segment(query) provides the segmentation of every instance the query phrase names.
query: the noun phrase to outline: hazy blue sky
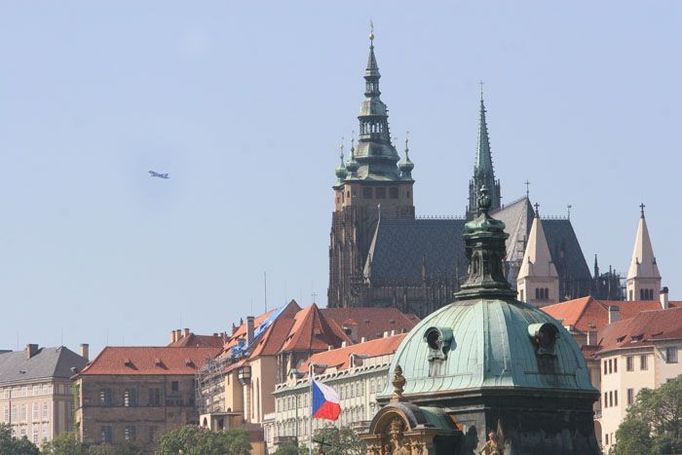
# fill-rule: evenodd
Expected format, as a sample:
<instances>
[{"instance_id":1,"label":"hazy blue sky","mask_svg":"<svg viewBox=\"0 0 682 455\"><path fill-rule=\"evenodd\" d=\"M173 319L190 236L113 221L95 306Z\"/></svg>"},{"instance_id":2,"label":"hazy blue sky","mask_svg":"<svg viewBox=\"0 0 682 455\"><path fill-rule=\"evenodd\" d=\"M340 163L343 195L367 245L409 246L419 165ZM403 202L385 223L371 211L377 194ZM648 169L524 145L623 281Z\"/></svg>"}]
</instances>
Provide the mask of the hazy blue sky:
<instances>
[{"instance_id":1,"label":"hazy blue sky","mask_svg":"<svg viewBox=\"0 0 682 455\"><path fill-rule=\"evenodd\" d=\"M0 5L0 349L33 342L45 345L91 343L96 351L105 344L158 344L167 342L169 330L186 326L197 332L221 332L242 315L263 310L263 270L267 270L270 306L292 298L325 303L333 184L338 142L356 129L368 46L368 21L374 19L383 98L389 107L392 134L401 138L410 130L417 215L462 215L476 147L479 80L484 79L495 167L506 203L524 195L524 180L531 180L531 198L541 204L541 213L563 215L571 203L573 223L590 266L596 252L603 268L627 269L642 200L664 283L670 286L672 298L682 299L680 128L682 124L682 2L452 2L346 2L2 1ZM148 177L149 168L172 174L168 181Z\"/></svg>"}]
</instances>

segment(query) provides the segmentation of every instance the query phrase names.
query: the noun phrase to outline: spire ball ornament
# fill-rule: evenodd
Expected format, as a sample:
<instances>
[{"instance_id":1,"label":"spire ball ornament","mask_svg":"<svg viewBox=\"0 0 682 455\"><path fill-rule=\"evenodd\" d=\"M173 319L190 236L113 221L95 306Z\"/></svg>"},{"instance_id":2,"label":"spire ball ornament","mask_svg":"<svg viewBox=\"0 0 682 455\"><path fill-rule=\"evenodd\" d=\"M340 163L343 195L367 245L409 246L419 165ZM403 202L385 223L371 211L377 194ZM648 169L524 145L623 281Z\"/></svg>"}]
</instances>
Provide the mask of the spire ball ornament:
<instances>
[{"instance_id":1,"label":"spire ball ornament","mask_svg":"<svg viewBox=\"0 0 682 455\"><path fill-rule=\"evenodd\" d=\"M479 209L481 213L487 213L491 206L491 200L488 194L488 190L485 185L481 185L479 193L478 202Z\"/></svg>"}]
</instances>

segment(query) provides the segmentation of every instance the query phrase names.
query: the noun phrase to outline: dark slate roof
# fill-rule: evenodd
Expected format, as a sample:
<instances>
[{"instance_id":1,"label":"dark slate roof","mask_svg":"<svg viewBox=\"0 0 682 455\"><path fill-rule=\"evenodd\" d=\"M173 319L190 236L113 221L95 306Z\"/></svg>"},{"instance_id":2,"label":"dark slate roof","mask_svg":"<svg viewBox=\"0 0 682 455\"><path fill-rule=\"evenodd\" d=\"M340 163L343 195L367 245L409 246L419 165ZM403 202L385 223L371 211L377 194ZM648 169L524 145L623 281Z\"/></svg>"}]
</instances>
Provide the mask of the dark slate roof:
<instances>
[{"instance_id":1,"label":"dark slate roof","mask_svg":"<svg viewBox=\"0 0 682 455\"><path fill-rule=\"evenodd\" d=\"M464 247L462 235L465 219L391 219L381 218L369 254L371 258L371 266L365 270L374 284L397 282L421 284L423 263L428 277L454 277L456 268L459 268L459 275L466 273L467 262L464 256Z\"/></svg>"},{"instance_id":2,"label":"dark slate roof","mask_svg":"<svg viewBox=\"0 0 682 455\"><path fill-rule=\"evenodd\" d=\"M431 278L453 279L456 275L465 276L468 264L464 253L463 228L466 221L462 219L418 219L414 220L382 218L377 227L365 268L365 274L374 286L387 285L394 283L417 285L421 283L422 275L422 264L425 264L427 276ZM551 254L561 280L591 280L591 275L577 238L569 219L543 219L543 225ZM535 213L529 200L524 197L494 212L492 216L504 222L506 226L505 230L510 236L507 241L507 261L522 261L525 246Z\"/></svg>"},{"instance_id":3,"label":"dark slate roof","mask_svg":"<svg viewBox=\"0 0 682 455\"><path fill-rule=\"evenodd\" d=\"M85 366L86 362L82 357L65 347L60 347L48 347L40 348L29 360L26 351L17 351L0 354L0 385L22 382L27 382L51 378L69 379L75 373L70 369L74 367L79 371Z\"/></svg>"},{"instance_id":4,"label":"dark slate roof","mask_svg":"<svg viewBox=\"0 0 682 455\"><path fill-rule=\"evenodd\" d=\"M551 255L559 276L565 279L584 280L591 280L591 274L573 227L568 219L542 219L542 223Z\"/></svg>"}]
</instances>

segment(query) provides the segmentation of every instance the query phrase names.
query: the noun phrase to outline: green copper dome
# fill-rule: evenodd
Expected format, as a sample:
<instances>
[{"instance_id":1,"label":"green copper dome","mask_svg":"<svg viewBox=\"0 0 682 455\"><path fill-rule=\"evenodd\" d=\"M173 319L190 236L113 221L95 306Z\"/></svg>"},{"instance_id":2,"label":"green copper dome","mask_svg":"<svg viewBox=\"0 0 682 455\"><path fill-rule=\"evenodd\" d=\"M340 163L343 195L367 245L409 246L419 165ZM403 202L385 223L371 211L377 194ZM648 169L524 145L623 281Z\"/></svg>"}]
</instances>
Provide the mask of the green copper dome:
<instances>
[{"instance_id":1,"label":"green copper dome","mask_svg":"<svg viewBox=\"0 0 682 455\"><path fill-rule=\"evenodd\" d=\"M407 381L404 392L406 398L416 400L452 396L467 392L505 390L505 394L515 390L543 390L561 392L596 392L590 383L588 371L579 346L559 322L536 307L517 301L514 292L503 275L502 260L505 256L505 224L488 216L491 200L483 186L478 202L479 216L466 225L464 234L466 254L470 262L468 279L456 295L454 302L429 315L410 331L397 350L392 362L390 376L399 364Z\"/></svg>"}]
</instances>

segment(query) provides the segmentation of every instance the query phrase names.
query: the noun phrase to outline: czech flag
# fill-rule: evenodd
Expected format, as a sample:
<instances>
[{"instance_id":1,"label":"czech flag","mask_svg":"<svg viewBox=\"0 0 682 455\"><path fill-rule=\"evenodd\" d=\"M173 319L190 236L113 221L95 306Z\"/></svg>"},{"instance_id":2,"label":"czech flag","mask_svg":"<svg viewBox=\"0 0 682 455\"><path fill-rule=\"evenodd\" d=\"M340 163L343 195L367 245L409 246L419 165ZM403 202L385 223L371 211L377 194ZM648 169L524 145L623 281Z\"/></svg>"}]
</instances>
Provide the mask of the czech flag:
<instances>
[{"instance_id":1,"label":"czech flag","mask_svg":"<svg viewBox=\"0 0 682 455\"><path fill-rule=\"evenodd\" d=\"M325 419L334 421L338 419L341 411L338 393L330 387L316 381L313 381L312 388L312 417L318 419Z\"/></svg>"}]
</instances>

